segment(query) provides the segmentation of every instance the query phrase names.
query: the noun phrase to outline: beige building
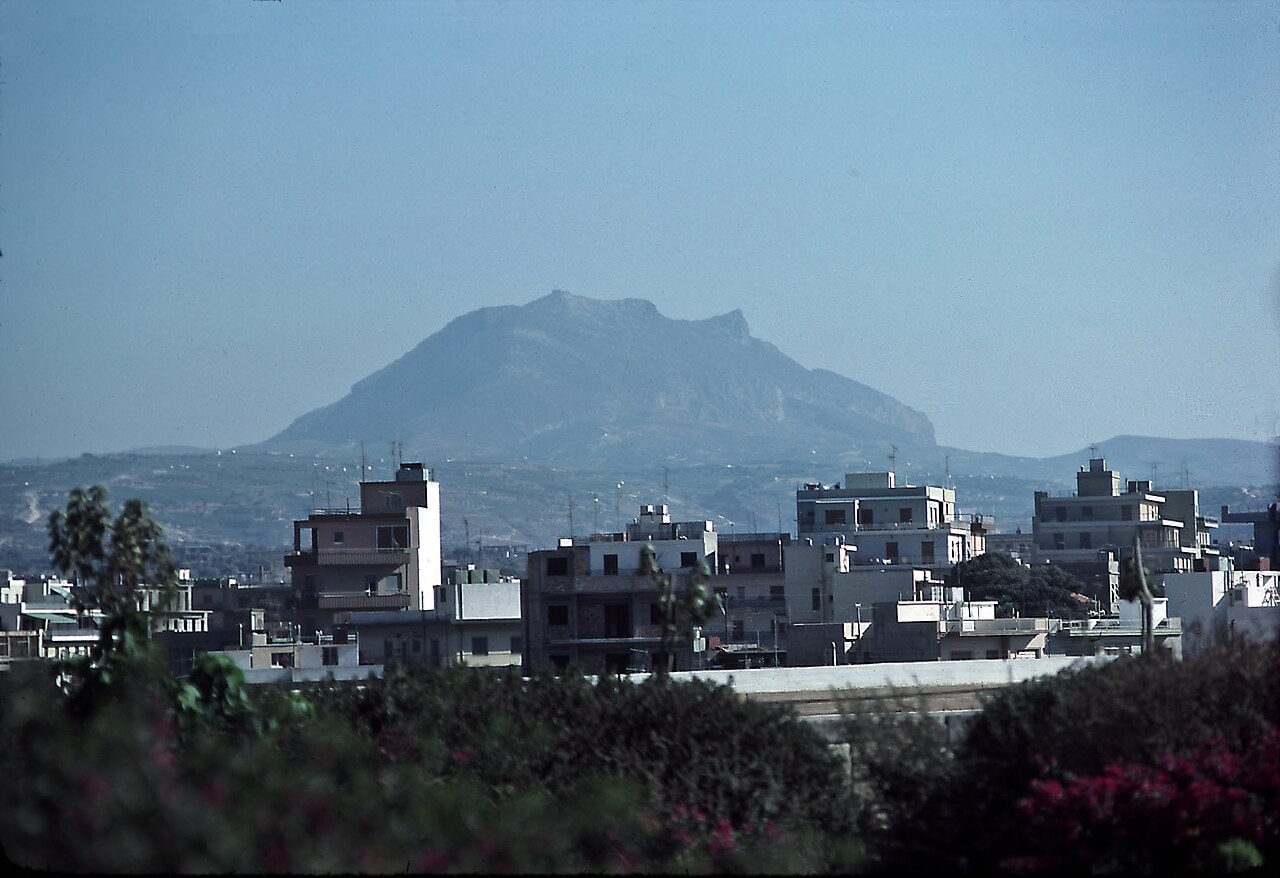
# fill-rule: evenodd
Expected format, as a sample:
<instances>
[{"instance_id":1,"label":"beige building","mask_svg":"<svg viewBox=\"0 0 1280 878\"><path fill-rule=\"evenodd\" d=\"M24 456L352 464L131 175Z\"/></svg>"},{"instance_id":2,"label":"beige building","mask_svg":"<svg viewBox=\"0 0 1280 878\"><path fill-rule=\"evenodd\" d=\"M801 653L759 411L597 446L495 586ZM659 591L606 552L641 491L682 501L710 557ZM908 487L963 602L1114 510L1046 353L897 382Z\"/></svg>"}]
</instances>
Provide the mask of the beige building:
<instances>
[{"instance_id":1,"label":"beige building","mask_svg":"<svg viewBox=\"0 0 1280 878\"><path fill-rule=\"evenodd\" d=\"M518 667L522 664L524 629L520 614L520 581L501 576L498 571L467 566L448 569L445 584L438 586L434 609L417 611L383 611L352 613L345 627L360 636L360 661L365 664L425 664L437 667L460 665L475 667Z\"/></svg>"},{"instance_id":2,"label":"beige building","mask_svg":"<svg viewBox=\"0 0 1280 878\"><path fill-rule=\"evenodd\" d=\"M977 515L966 521L957 516L955 490L936 486L897 485L894 472L846 473L844 483L827 486L820 483L808 483L796 492L798 537L822 544L838 536L857 554L856 564L908 565L941 571L985 552L985 533L992 523Z\"/></svg>"},{"instance_id":3,"label":"beige building","mask_svg":"<svg viewBox=\"0 0 1280 878\"><path fill-rule=\"evenodd\" d=\"M1053 496L1046 492L1035 492L1033 526L1036 562L1047 561L1070 569L1071 564L1095 565L1109 557L1117 561L1132 554L1135 537L1141 542L1144 564L1157 572L1189 572L1198 568L1217 568L1220 556L1211 539L1217 520L1200 515L1196 489L1156 491L1149 480L1129 480L1122 491L1118 472L1106 468L1105 459L1094 458L1077 473L1077 491L1069 496ZM1114 595L1109 602L1115 608Z\"/></svg>"},{"instance_id":4,"label":"beige building","mask_svg":"<svg viewBox=\"0 0 1280 878\"><path fill-rule=\"evenodd\" d=\"M528 572L521 586L521 603L525 629L525 672L562 671L572 666L587 674L649 672L662 659L663 623L658 587L650 577L641 573L641 553L647 545L654 549L657 565L673 578L678 591L686 591L700 566L705 565L716 586L718 536L711 521L672 522L666 505L645 505L624 532L595 534L582 538L561 538L558 548L529 553ZM675 669L686 670L705 663L705 638L694 637L686 620L678 619L679 637L673 647Z\"/></svg>"},{"instance_id":5,"label":"beige building","mask_svg":"<svg viewBox=\"0 0 1280 878\"><path fill-rule=\"evenodd\" d=\"M432 611L438 588L442 583L439 486L420 462L400 464L393 481L360 482L360 510L324 509L314 511L306 520L294 522L294 551L285 557L295 595L296 623L303 630L330 633L357 611L395 610Z\"/></svg>"}]
</instances>

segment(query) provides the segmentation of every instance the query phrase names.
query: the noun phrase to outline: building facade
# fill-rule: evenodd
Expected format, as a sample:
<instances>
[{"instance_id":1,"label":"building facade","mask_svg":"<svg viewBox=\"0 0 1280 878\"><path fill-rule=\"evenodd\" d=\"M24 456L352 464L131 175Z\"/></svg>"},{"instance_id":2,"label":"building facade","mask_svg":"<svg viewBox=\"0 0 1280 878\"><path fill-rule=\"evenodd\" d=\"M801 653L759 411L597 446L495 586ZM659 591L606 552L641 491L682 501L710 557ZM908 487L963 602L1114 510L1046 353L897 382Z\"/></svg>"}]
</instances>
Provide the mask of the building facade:
<instances>
[{"instance_id":1,"label":"building facade","mask_svg":"<svg viewBox=\"0 0 1280 878\"><path fill-rule=\"evenodd\" d=\"M846 473L843 485L826 486L819 483L806 484L796 492L798 537L820 543L841 536L845 545L857 553L855 564L908 565L942 571L985 552L985 534L991 523L976 515L968 521L957 518L955 489L933 486L897 485L894 472Z\"/></svg>"},{"instance_id":2,"label":"building facade","mask_svg":"<svg viewBox=\"0 0 1280 878\"><path fill-rule=\"evenodd\" d=\"M556 549L530 552L527 574L521 585L521 610L525 628L525 672L563 671L571 667L587 674L648 672L665 659L663 639L664 616L659 603L660 591L654 579L641 571L641 557L646 546L652 547L658 568L672 577L677 592L686 591L703 567L717 585L717 534L711 521L672 522L666 505L645 505L624 532L596 534L583 538L563 538ZM670 654L676 670L688 670L705 661L705 641L691 631L687 619L677 617L678 636Z\"/></svg>"},{"instance_id":3,"label":"building facade","mask_svg":"<svg viewBox=\"0 0 1280 878\"><path fill-rule=\"evenodd\" d=\"M442 584L439 486L420 462L400 464L393 481L365 481L360 484L360 510L318 509L305 520L294 522L294 549L284 560L291 573L297 624L303 631L331 632L354 612L381 610L433 610L438 588Z\"/></svg>"}]
</instances>

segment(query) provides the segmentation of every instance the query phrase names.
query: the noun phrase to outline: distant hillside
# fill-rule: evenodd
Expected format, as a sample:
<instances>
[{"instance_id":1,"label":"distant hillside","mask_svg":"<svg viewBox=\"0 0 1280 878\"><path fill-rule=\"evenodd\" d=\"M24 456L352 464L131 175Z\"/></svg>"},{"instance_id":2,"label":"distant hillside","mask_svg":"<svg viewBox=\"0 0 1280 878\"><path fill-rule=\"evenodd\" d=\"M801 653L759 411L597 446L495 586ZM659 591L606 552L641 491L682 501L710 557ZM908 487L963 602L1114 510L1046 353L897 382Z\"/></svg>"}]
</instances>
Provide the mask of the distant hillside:
<instances>
[{"instance_id":1,"label":"distant hillside","mask_svg":"<svg viewBox=\"0 0 1280 878\"><path fill-rule=\"evenodd\" d=\"M346 452L362 441L382 449L393 438L433 459L518 460L583 467L626 466L641 459L684 463L764 461L806 450L827 453L881 453L892 444L933 446L933 428L926 416L871 388L829 371L805 369L767 343L752 337L740 311L701 321L674 320L661 315L651 302L635 299L601 301L558 291L526 305L486 308L459 317L392 364L355 384L343 400L305 415L258 448L310 453Z\"/></svg>"},{"instance_id":2,"label":"distant hillside","mask_svg":"<svg viewBox=\"0 0 1280 878\"><path fill-rule=\"evenodd\" d=\"M281 547L292 540L292 522L313 508L357 503L363 441L371 478L390 477L389 440L400 440L403 459L426 462L441 484L442 523L446 552L465 542L548 548L558 536L621 528L641 503L668 502L676 519L713 519L720 530L795 530L794 490L803 481L834 482L853 472L895 468L900 483L952 485L960 513L992 515L1000 529L1030 526L1034 491L1071 492L1076 471L1096 454L1125 479L1152 479L1158 488L1199 487L1204 514L1216 516L1222 503L1237 509L1263 509L1280 492L1280 444L1221 439L1179 440L1121 435L1068 455L1040 460L938 446L928 418L883 393L829 371L806 369L750 334L740 311L698 322L666 319L646 300L599 301L557 292L526 305L483 309L462 316L387 367L355 384L347 397L304 416L267 443L218 452L173 447L56 461L38 460L0 464L0 564L34 572L47 564L46 518L72 487L106 483L115 502L137 496L152 504L172 543ZM240 552L256 566L262 553Z\"/></svg>"}]
</instances>

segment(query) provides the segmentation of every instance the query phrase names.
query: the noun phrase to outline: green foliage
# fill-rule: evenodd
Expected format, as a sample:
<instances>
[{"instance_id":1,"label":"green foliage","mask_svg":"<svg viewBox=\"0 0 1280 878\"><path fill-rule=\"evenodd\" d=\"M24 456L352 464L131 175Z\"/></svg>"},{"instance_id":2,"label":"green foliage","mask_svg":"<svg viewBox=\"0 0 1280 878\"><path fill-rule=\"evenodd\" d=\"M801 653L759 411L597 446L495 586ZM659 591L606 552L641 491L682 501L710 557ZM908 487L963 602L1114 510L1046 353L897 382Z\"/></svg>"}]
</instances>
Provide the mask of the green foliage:
<instances>
[{"instance_id":1,"label":"green foliage","mask_svg":"<svg viewBox=\"0 0 1280 878\"><path fill-rule=\"evenodd\" d=\"M704 625L721 607L719 598L706 586L711 574L704 561L700 563L693 573L688 587L681 593L678 589L673 575L663 572L657 564L653 545L645 545L640 552L641 575L650 577L658 588L660 608L663 620L662 648L654 669L660 677L670 672L675 657L677 637L684 635L692 636L692 627Z\"/></svg>"},{"instance_id":2,"label":"green foliage","mask_svg":"<svg viewBox=\"0 0 1280 878\"><path fill-rule=\"evenodd\" d=\"M1248 754L1280 726L1280 646L1273 642L1262 646L1246 644L1179 663L1162 652L1096 664L1004 688L989 697L960 742L949 748L935 719L907 714L858 718L851 731L859 825L880 867L889 872L941 869L982 874L993 873L1026 835L1019 806L1039 780L1103 775L1109 765L1158 766L1168 758L1181 758L1213 744L1232 754ZM1172 843L1155 835L1149 842L1157 848Z\"/></svg>"},{"instance_id":3,"label":"green foliage","mask_svg":"<svg viewBox=\"0 0 1280 878\"><path fill-rule=\"evenodd\" d=\"M175 589L172 555L162 539L162 530L141 500L127 500L120 515L112 520L104 486L71 490L65 510L52 511L48 521L51 559L55 569L73 581L73 604L78 612L99 620L99 638L88 655L58 663L59 682L71 695L75 709L90 711L96 702L117 696L119 689L147 664L156 660L150 639L149 618L140 605L140 588L155 588L163 603Z\"/></svg>"},{"instance_id":4,"label":"green foliage","mask_svg":"<svg viewBox=\"0 0 1280 878\"><path fill-rule=\"evenodd\" d=\"M822 740L791 715L712 686L569 679L494 675L464 668L413 674L402 668L360 686L330 682L299 691L244 686L242 675L222 658L200 657L189 680L173 681L162 666L139 664L114 697L77 712L55 685L55 669L35 662L0 677L0 771L17 780L10 790L17 808L0 827L5 852L21 865L58 871L376 872L409 871L807 872L846 867L860 855L855 841L840 834L848 813L839 766Z\"/></svg>"},{"instance_id":5,"label":"green foliage","mask_svg":"<svg viewBox=\"0 0 1280 878\"><path fill-rule=\"evenodd\" d=\"M1079 579L1053 565L1025 566L1007 554L991 552L957 565L955 578L958 585L962 586L969 600L997 600L997 616L1012 617L1015 613L1024 617L1050 617L1064 619L1085 618L1088 606L1074 596L1085 589Z\"/></svg>"}]
</instances>

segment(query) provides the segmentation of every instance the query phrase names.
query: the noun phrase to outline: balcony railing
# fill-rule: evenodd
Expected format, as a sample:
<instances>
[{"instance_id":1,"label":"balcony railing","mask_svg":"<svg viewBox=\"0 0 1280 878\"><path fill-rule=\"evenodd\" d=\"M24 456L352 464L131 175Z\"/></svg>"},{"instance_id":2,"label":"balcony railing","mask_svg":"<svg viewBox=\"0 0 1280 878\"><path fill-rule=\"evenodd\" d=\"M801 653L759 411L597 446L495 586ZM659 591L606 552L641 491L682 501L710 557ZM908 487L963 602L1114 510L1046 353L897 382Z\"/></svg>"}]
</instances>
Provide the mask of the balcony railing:
<instances>
[{"instance_id":1,"label":"balcony railing","mask_svg":"<svg viewBox=\"0 0 1280 878\"><path fill-rule=\"evenodd\" d=\"M406 610L409 606L411 597L406 593L380 595L369 595L358 592L331 592L318 594L318 608L328 610Z\"/></svg>"},{"instance_id":2,"label":"balcony railing","mask_svg":"<svg viewBox=\"0 0 1280 878\"><path fill-rule=\"evenodd\" d=\"M320 566L348 566L363 565L386 566L401 566L411 561L411 554L409 550L402 548L392 549L371 549L347 551L306 551L289 553L285 558L286 567L315 565Z\"/></svg>"}]
</instances>

